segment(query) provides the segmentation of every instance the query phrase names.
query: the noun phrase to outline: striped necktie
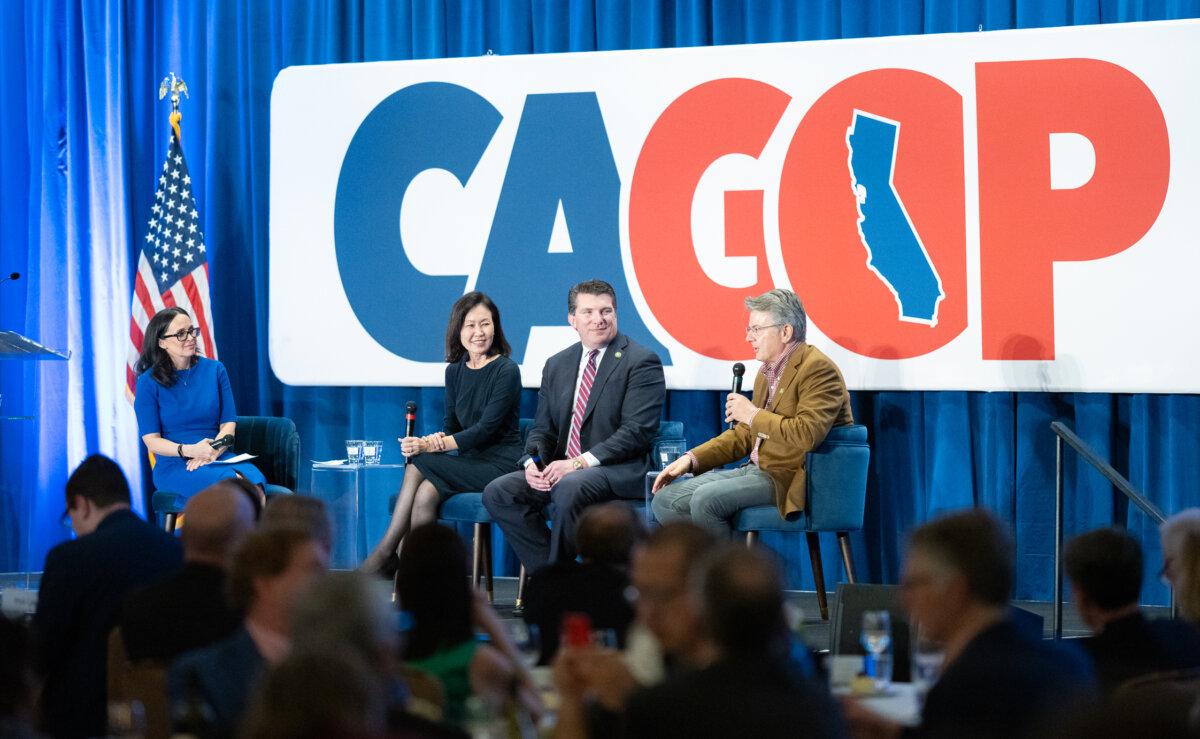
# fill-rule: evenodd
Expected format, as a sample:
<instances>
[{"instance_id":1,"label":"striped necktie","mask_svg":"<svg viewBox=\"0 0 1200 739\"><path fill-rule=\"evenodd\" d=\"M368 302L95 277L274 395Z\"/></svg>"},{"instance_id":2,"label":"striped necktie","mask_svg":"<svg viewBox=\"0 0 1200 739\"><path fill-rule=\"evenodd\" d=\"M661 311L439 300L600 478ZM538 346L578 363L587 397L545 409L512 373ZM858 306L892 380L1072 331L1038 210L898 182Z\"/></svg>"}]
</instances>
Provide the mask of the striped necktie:
<instances>
[{"instance_id":1,"label":"striped necktie","mask_svg":"<svg viewBox=\"0 0 1200 739\"><path fill-rule=\"evenodd\" d=\"M589 353L587 364L583 372L573 411L567 449L567 458L574 458L581 455L580 431L584 414L596 374L596 357L599 349L592 349Z\"/></svg>"}]
</instances>

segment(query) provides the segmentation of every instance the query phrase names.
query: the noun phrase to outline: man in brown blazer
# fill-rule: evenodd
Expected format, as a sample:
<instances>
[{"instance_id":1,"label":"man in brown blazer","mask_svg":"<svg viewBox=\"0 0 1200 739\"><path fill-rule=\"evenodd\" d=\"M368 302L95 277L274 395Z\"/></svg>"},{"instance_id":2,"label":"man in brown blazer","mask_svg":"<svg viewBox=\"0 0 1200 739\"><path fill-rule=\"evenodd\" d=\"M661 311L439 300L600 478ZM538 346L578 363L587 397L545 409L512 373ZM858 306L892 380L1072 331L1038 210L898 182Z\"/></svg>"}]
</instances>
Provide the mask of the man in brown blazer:
<instances>
[{"instance_id":1,"label":"man in brown blazer","mask_svg":"<svg viewBox=\"0 0 1200 739\"><path fill-rule=\"evenodd\" d=\"M776 289L744 301L750 313L746 336L763 366L755 381L752 401L737 393L727 395L725 420L737 425L695 448L665 468L654 481L653 511L660 522L688 519L726 538L730 531L730 520L743 507L774 504L784 518L805 510L805 454L821 444L832 426L853 424L848 392L837 366L819 350L805 343L806 316L800 299L790 290ZM748 463L733 470L716 469L749 455ZM695 477L677 480L690 471Z\"/></svg>"}]
</instances>

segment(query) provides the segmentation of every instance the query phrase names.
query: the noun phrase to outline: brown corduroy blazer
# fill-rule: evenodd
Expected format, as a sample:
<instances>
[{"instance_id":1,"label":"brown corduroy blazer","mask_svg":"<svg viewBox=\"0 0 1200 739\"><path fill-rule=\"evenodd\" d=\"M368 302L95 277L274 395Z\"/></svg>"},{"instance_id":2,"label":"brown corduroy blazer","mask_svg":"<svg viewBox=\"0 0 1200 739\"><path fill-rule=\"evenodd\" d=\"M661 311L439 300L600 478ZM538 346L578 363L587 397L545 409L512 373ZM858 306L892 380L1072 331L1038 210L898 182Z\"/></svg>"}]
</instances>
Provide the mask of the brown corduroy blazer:
<instances>
[{"instance_id":1,"label":"brown corduroy blazer","mask_svg":"<svg viewBox=\"0 0 1200 739\"><path fill-rule=\"evenodd\" d=\"M839 369L829 358L816 348L804 343L796 348L782 374L773 402L764 408L768 390L764 374L760 372L755 379L752 401L760 410L749 425L742 423L693 449L699 468L692 472L699 474L749 455L756 437L762 440L759 450L759 466L774 480L776 504L783 518L805 509L806 475L804 466L807 453L820 445L832 426L853 424L848 392Z\"/></svg>"}]
</instances>

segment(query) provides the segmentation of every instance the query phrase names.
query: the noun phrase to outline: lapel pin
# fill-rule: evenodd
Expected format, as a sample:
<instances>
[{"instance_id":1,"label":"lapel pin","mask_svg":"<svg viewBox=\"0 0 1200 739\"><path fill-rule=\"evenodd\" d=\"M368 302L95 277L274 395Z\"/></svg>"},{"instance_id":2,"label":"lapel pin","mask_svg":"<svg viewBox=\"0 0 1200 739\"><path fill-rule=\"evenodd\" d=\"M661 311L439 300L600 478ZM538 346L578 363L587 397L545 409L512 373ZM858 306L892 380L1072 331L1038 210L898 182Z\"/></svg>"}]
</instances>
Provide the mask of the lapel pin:
<instances>
[{"instance_id":1,"label":"lapel pin","mask_svg":"<svg viewBox=\"0 0 1200 739\"><path fill-rule=\"evenodd\" d=\"M619 359L620 357L621 359L622 354L619 350L615 354L615 358Z\"/></svg>"}]
</instances>

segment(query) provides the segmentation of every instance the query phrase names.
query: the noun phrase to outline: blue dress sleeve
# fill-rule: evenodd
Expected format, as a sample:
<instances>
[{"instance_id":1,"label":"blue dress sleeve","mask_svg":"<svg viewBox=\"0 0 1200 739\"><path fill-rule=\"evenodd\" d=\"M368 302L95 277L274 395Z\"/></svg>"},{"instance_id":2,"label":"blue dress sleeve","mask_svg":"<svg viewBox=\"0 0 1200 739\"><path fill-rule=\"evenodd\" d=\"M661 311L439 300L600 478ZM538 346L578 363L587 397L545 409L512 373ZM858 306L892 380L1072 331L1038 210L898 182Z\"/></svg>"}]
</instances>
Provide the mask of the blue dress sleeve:
<instances>
[{"instance_id":1,"label":"blue dress sleeve","mask_svg":"<svg viewBox=\"0 0 1200 739\"><path fill-rule=\"evenodd\" d=\"M162 426L159 412L158 393L158 384L151 376L147 370L139 377L135 386L135 392L134 409L140 436L155 433L162 434Z\"/></svg>"},{"instance_id":2,"label":"blue dress sleeve","mask_svg":"<svg viewBox=\"0 0 1200 739\"><path fill-rule=\"evenodd\" d=\"M216 362L216 370L219 392L220 407L219 412L219 425L237 421L237 412L229 378L226 370L221 362Z\"/></svg>"},{"instance_id":3,"label":"blue dress sleeve","mask_svg":"<svg viewBox=\"0 0 1200 739\"><path fill-rule=\"evenodd\" d=\"M487 445L502 435L505 429L505 424L519 404L521 387L519 366L510 360L497 368L499 373L496 379L490 395L486 398L478 421L468 428L454 435L455 441L460 451L466 451Z\"/></svg>"}]
</instances>

